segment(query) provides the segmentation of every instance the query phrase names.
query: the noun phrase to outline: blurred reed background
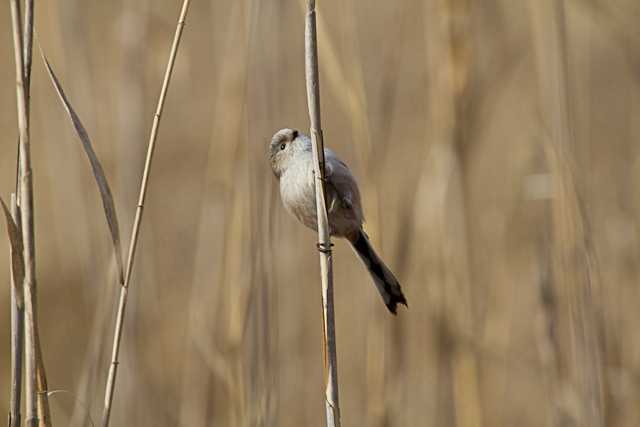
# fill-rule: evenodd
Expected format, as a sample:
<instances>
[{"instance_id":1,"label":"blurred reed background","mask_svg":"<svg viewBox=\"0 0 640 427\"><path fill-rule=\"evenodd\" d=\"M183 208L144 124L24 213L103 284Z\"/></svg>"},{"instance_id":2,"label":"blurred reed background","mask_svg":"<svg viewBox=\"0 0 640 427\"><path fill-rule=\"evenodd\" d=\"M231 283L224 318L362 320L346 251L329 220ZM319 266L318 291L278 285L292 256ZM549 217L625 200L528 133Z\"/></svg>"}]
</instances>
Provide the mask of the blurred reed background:
<instances>
[{"instance_id":1,"label":"blurred reed background","mask_svg":"<svg viewBox=\"0 0 640 427\"><path fill-rule=\"evenodd\" d=\"M639 254L640 178L640 4L635 0L491 0L321 1L318 6L324 141L352 167L363 189L369 234L402 283L411 308L389 316L363 267L343 242L335 242L336 311L342 413L344 426L640 426ZM161 127L130 295L112 422L113 426L321 426L323 422L320 288L315 235L284 213L265 155L268 140L279 127L308 128L303 59L303 1L193 1ZM50 396L54 425L87 426L100 421L118 288L108 232L92 173L37 54L32 79L32 125L41 336L50 389L66 391ZM148 133L180 2L150 1L53 0L37 3L36 34L91 136L112 186L125 242L131 228ZM7 199L14 186L16 138L15 80L8 7L3 7L0 37L0 193ZM3 248L0 331L0 412L7 413L9 384L9 250Z\"/></svg>"}]
</instances>

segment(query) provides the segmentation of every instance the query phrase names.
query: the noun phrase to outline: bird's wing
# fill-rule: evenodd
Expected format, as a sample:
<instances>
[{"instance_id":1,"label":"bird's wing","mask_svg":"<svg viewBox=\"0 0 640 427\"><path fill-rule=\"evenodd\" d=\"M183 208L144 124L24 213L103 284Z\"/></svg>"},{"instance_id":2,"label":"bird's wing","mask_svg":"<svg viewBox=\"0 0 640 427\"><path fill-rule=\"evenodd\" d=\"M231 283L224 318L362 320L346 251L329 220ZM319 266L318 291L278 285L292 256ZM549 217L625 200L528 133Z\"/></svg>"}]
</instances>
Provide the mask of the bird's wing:
<instances>
[{"instance_id":1,"label":"bird's wing","mask_svg":"<svg viewBox=\"0 0 640 427\"><path fill-rule=\"evenodd\" d=\"M360 196L357 184L348 167L330 151L325 152L325 170L327 187L328 205L329 212L334 212L338 209L343 209L344 211L351 212L357 219L362 217L360 202Z\"/></svg>"}]
</instances>

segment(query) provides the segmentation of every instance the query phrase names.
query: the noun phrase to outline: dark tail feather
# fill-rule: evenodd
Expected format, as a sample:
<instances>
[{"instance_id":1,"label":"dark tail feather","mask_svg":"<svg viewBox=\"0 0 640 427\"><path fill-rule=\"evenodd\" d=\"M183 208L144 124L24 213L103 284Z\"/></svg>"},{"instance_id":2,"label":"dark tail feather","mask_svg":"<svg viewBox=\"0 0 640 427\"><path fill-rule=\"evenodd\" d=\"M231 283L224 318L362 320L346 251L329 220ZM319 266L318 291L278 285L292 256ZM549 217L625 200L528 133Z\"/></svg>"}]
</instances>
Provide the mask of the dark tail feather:
<instances>
[{"instance_id":1,"label":"dark tail feather","mask_svg":"<svg viewBox=\"0 0 640 427\"><path fill-rule=\"evenodd\" d=\"M357 236L351 242L354 249L369 271L377 288L390 312L395 315L397 311L397 304L402 304L408 307L406 299L402 292L400 285L393 274L375 252L370 243L365 233L361 229Z\"/></svg>"}]
</instances>

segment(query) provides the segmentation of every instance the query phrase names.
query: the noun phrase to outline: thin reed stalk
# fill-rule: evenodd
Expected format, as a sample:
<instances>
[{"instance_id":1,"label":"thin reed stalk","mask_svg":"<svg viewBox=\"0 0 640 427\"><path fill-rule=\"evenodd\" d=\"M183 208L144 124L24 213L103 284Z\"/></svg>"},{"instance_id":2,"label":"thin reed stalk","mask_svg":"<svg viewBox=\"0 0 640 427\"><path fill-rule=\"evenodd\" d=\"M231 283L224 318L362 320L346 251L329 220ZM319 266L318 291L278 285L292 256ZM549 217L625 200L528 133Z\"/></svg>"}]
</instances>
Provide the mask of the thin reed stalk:
<instances>
[{"instance_id":1,"label":"thin reed stalk","mask_svg":"<svg viewBox=\"0 0 640 427\"><path fill-rule=\"evenodd\" d=\"M31 48L33 33L33 0L28 0L26 7L24 33L21 23L21 12L18 0L10 0L11 9L14 45L19 136L19 168L18 192L25 267L24 288L25 304L24 308L25 324L25 400L26 422L28 426L50 425L44 368L38 343L36 288L33 188L30 149L29 111L29 81L31 58Z\"/></svg>"},{"instance_id":2,"label":"thin reed stalk","mask_svg":"<svg viewBox=\"0 0 640 427\"><path fill-rule=\"evenodd\" d=\"M117 312L111 360L106 387L102 423L102 427L107 427L109 424L115 387L125 312L130 281L139 235L151 166L164 105L184 27L187 13L191 0L184 0L178 21L160 94L152 126L140 189L139 196L130 242L124 280L121 285L119 302Z\"/></svg>"},{"instance_id":3,"label":"thin reed stalk","mask_svg":"<svg viewBox=\"0 0 640 427\"><path fill-rule=\"evenodd\" d=\"M313 148L316 200L318 231L322 288L323 310L323 342L325 377L325 391L326 425L330 427L340 426L340 418L335 321L334 310L333 287L332 255L325 193L325 164L323 138L321 122L319 80L316 28L316 19L315 0L308 0L307 5L305 32L305 68L307 93L310 123L310 132Z\"/></svg>"},{"instance_id":4,"label":"thin reed stalk","mask_svg":"<svg viewBox=\"0 0 640 427\"><path fill-rule=\"evenodd\" d=\"M23 386L24 332L24 295L23 291L18 291L17 286L23 287L23 283L18 283L15 269L11 268L11 378L10 403L8 423L9 427L18 427L22 425L21 407ZM20 224L20 214L18 204L20 189L20 138L18 138L16 161L16 174L15 193L12 193L11 200L11 215L15 224ZM20 6L19 2L11 2L12 14L12 23L19 22L20 12ZM15 254L12 251L10 260L13 267L14 258ZM14 46L17 39L14 32ZM19 230L20 234L20 239L22 239L20 228ZM19 279L23 282L24 276Z\"/></svg>"}]
</instances>

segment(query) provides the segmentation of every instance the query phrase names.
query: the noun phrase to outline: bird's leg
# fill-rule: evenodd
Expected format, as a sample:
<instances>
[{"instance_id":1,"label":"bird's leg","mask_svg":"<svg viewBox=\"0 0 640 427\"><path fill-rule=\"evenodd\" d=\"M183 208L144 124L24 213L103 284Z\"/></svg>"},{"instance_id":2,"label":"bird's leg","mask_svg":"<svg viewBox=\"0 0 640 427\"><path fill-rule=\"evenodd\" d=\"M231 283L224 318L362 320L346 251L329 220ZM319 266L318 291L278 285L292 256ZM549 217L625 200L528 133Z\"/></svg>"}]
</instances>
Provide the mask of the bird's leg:
<instances>
[{"instance_id":1,"label":"bird's leg","mask_svg":"<svg viewBox=\"0 0 640 427\"><path fill-rule=\"evenodd\" d=\"M319 252L327 254L331 254L332 253L332 249L331 249L334 245L333 243L325 244L317 242L317 248Z\"/></svg>"}]
</instances>

